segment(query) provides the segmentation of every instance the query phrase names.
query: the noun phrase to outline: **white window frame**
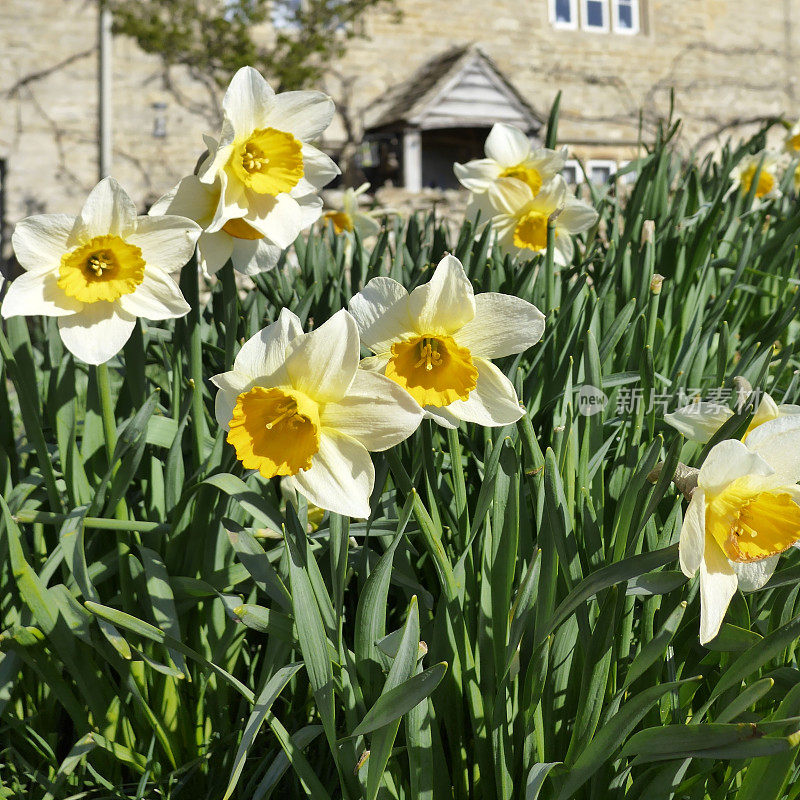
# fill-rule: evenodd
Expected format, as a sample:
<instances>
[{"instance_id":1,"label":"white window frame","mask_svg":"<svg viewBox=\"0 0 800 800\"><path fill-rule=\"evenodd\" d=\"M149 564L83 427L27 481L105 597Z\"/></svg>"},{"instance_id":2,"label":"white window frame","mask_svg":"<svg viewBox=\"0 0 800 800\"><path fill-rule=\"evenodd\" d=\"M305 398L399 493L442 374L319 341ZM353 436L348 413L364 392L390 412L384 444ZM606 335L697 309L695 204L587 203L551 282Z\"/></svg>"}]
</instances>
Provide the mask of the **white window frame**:
<instances>
[{"instance_id":1,"label":"white window frame","mask_svg":"<svg viewBox=\"0 0 800 800\"><path fill-rule=\"evenodd\" d=\"M595 183L592 178L592 172L594 168L609 168L609 174L608 183L612 182L617 170L617 162L612 159L589 159L586 163L586 169L587 179L595 185L604 185L599 183Z\"/></svg>"},{"instance_id":2,"label":"white window frame","mask_svg":"<svg viewBox=\"0 0 800 800\"><path fill-rule=\"evenodd\" d=\"M639 8L640 0L631 0L630 4L632 15L632 28L622 28L619 24L619 9L621 4L620 0L611 0L612 8L612 24L614 33L624 35L637 35L640 31Z\"/></svg>"},{"instance_id":3,"label":"white window frame","mask_svg":"<svg viewBox=\"0 0 800 800\"><path fill-rule=\"evenodd\" d=\"M549 0L550 20L553 27L558 29L571 30L578 30L578 5L577 0L569 0L570 12L571 21L567 23L557 20L557 0Z\"/></svg>"},{"instance_id":4,"label":"white window frame","mask_svg":"<svg viewBox=\"0 0 800 800\"><path fill-rule=\"evenodd\" d=\"M609 0L600 0L602 5L603 13L603 26L590 26L588 23L589 15L588 10L589 0L581 0L582 29L588 32L599 33L607 33L610 31L609 8ZM596 3L599 0L591 0Z\"/></svg>"},{"instance_id":5,"label":"white window frame","mask_svg":"<svg viewBox=\"0 0 800 800\"><path fill-rule=\"evenodd\" d=\"M572 159L568 159L565 163L565 170L568 169L574 170L575 176L575 181L571 184L567 182L570 185L577 186L581 184L581 179L585 177L579 161Z\"/></svg>"}]
</instances>

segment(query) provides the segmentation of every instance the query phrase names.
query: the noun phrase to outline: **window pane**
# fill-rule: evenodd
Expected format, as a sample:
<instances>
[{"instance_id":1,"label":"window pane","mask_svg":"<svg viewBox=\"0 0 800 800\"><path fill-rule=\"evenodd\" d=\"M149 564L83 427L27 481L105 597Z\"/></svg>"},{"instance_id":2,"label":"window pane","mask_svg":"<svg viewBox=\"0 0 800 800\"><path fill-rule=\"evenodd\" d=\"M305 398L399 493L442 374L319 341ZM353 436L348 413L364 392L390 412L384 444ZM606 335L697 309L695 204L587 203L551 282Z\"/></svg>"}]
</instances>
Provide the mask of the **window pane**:
<instances>
[{"instance_id":1,"label":"window pane","mask_svg":"<svg viewBox=\"0 0 800 800\"><path fill-rule=\"evenodd\" d=\"M611 176L611 167L595 165L590 168L591 181L595 184L603 184L608 182Z\"/></svg>"},{"instance_id":2,"label":"window pane","mask_svg":"<svg viewBox=\"0 0 800 800\"><path fill-rule=\"evenodd\" d=\"M566 165L563 169L562 173L565 180L568 185L577 185L577 170L575 166L570 165Z\"/></svg>"},{"instance_id":3,"label":"window pane","mask_svg":"<svg viewBox=\"0 0 800 800\"><path fill-rule=\"evenodd\" d=\"M586 25L589 27L604 27L604 8L605 0L587 0L587 16Z\"/></svg>"},{"instance_id":4,"label":"window pane","mask_svg":"<svg viewBox=\"0 0 800 800\"><path fill-rule=\"evenodd\" d=\"M633 0L618 0L618 7L617 11L618 15L617 22L619 28L628 30L632 30L634 26L633 19Z\"/></svg>"},{"instance_id":5,"label":"window pane","mask_svg":"<svg viewBox=\"0 0 800 800\"><path fill-rule=\"evenodd\" d=\"M560 23L572 23L571 0L556 0L555 7L555 13L556 21Z\"/></svg>"}]
</instances>

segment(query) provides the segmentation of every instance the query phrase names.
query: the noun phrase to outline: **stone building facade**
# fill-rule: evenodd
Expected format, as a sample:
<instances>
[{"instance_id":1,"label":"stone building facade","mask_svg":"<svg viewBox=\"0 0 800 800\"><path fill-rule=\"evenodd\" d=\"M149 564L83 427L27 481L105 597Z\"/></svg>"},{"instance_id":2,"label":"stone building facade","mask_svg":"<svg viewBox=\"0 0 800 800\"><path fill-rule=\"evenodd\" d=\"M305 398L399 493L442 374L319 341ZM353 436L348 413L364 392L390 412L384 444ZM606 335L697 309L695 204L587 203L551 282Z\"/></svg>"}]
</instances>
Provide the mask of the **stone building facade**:
<instances>
[{"instance_id":1,"label":"stone building facade","mask_svg":"<svg viewBox=\"0 0 800 800\"><path fill-rule=\"evenodd\" d=\"M324 83L340 110L323 146L375 177L414 189L444 182L441 158L478 156L492 116L517 115L535 137L558 90L562 90L560 140L582 164L595 180L603 180L653 138L658 122L668 115L673 88L675 115L683 119L681 147L711 150L727 137L742 135L772 117L800 115L794 58L800 48L800 0L424 0L398 0L402 21L385 11L372 11L361 23L367 38L353 40L346 55L328 70ZM22 216L45 211L74 213L97 178L97 3L92 0L4 0L0 8L0 162L3 253L8 254L9 231ZM202 147L200 134L218 129L220 92L176 68L166 77L158 59L142 53L131 40L116 38L113 45L112 172L143 207L192 169ZM398 101L412 96L422 77L427 78L425 108L410 109ZM390 175L376 172L376 141L387 143ZM461 68L436 72L437 66L461 58Z\"/></svg>"}]
</instances>

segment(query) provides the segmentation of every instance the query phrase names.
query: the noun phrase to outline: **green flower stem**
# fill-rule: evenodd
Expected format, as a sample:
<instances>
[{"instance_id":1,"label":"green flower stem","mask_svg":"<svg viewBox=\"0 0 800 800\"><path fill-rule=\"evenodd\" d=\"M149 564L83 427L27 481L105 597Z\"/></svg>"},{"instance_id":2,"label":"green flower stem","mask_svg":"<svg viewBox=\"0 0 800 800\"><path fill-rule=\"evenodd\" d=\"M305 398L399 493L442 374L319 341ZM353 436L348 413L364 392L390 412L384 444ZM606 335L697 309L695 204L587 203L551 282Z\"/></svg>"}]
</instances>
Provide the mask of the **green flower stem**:
<instances>
[{"instance_id":1,"label":"green flower stem","mask_svg":"<svg viewBox=\"0 0 800 800\"><path fill-rule=\"evenodd\" d=\"M555 236L555 228L553 224L549 222L547 232L547 246L545 254L544 266L545 276L545 314L549 314L554 310L556 302L555 298L556 288L555 286L556 280L554 258Z\"/></svg>"},{"instance_id":2,"label":"green flower stem","mask_svg":"<svg viewBox=\"0 0 800 800\"><path fill-rule=\"evenodd\" d=\"M455 507L462 547L469 541L470 528L469 517L467 511L466 484L461 455L462 455L461 445L459 439L459 430L455 429L447 429L448 445L450 454L454 496L455 500Z\"/></svg>"},{"instance_id":3,"label":"green flower stem","mask_svg":"<svg viewBox=\"0 0 800 800\"><path fill-rule=\"evenodd\" d=\"M184 268L181 274L180 287L191 309L183 321L188 331L189 347L190 385L192 389L192 432L194 443L194 467L199 468L203 460L204 444L206 431L203 392L202 344L200 322L199 295L199 277L196 258L194 255Z\"/></svg>"},{"instance_id":4,"label":"green flower stem","mask_svg":"<svg viewBox=\"0 0 800 800\"><path fill-rule=\"evenodd\" d=\"M117 440L116 424L108 364L104 363L95 367L95 373L101 409L101 415L108 461L112 479L117 472L117 466L114 456ZM119 568L120 590L127 603L132 599L131 586L131 578L128 563L128 558L131 551L124 534L120 531L116 533ZM115 509L115 516L117 520L127 523L129 514L124 498L121 498Z\"/></svg>"},{"instance_id":5,"label":"green flower stem","mask_svg":"<svg viewBox=\"0 0 800 800\"><path fill-rule=\"evenodd\" d=\"M114 406L111 393L109 372L107 362L95 367L97 384L100 401L103 430L109 466L113 464L113 456L117 441L114 411Z\"/></svg>"},{"instance_id":6,"label":"green flower stem","mask_svg":"<svg viewBox=\"0 0 800 800\"><path fill-rule=\"evenodd\" d=\"M40 403L36 384L29 385L22 379L22 375L14 356L11 346L2 329L0 329L0 355L5 362L8 375L13 383L19 399L21 414L26 433L35 450L44 481L50 505L56 512L62 512L64 508L57 485L51 457L44 436L39 413Z\"/></svg>"},{"instance_id":7,"label":"green flower stem","mask_svg":"<svg viewBox=\"0 0 800 800\"><path fill-rule=\"evenodd\" d=\"M232 264L228 263L223 268L220 273L223 297L223 305L227 312L224 341L225 355L224 365L226 369L231 367L233 360L233 353L236 341L238 314L239 314L237 290L234 270Z\"/></svg>"}]
</instances>

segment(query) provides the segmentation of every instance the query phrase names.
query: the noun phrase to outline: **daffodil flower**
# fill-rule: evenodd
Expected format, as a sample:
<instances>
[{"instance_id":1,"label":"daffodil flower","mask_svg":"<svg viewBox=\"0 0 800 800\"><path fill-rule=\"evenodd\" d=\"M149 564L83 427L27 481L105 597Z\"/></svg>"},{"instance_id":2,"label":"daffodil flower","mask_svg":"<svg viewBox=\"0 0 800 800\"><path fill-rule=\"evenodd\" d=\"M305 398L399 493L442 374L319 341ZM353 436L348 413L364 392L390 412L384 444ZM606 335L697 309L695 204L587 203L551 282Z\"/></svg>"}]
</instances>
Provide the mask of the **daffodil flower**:
<instances>
[{"instance_id":1,"label":"daffodil flower","mask_svg":"<svg viewBox=\"0 0 800 800\"><path fill-rule=\"evenodd\" d=\"M523 413L512 383L489 359L520 353L540 340L544 330L544 315L533 305L516 297L495 293L484 293L476 296L459 260L447 254L438 265L429 283L417 287L409 294L401 284L387 277L374 278L351 300L349 308L358 326L362 341L375 355L362 361L362 368L380 372L405 389L430 417L446 427L456 427L461 420L489 426L500 426L514 423Z\"/></svg>"},{"instance_id":2,"label":"daffodil flower","mask_svg":"<svg viewBox=\"0 0 800 800\"><path fill-rule=\"evenodd\" d=\"M303 229L320 217L322 202L314 193L339 174L339 169L331 159L311 144L329 125L334 112L334 102L324 93L312 91L295 91L276 94L260 74L251 67L243 67L234 76L223 98L223 124L219 141L205 137L209 155L199 169L199 181L212 186L219 180L219 198L213 217L206 229L209 234L224 229L233 236L247 237L251 228L280 249L288 247Z\"/></svg>"},{"instance_id":3,"label":"daffodil flower","mask_svg":"<svg viewBox=\"0 0 800 800\"><path fill-rule=\"evenodd\" d=\"M190 309L170 273L181 269L191 257L200 229L194 222L179 216L150 217L137 215L134 203L113 178L105 178L93 189L77 217L58 214L31 216L18 223L11 239L18 261L26 272L11 283L2 306L2 317L41 315L58 317L59 332L65 347L88 364L101 364L114 356L131 336L137 316L158 320L184 316Z\"/></svg>"},{"instance_id":4,"label":"daffodil flower","mask_svg":"<svg viewBox=\"0 0 800 800\"><path fill-rule=\"evenodd\" d=\"M800 156L800 119L790 128L784 141L784 147L791 157L795 157Z\"/></svg>"},{"instance_id":5,"label":"daffodil flower","mask_svg":"<svg viewBox=\"0 0 800 800\"><path fill-rule=\"evenodd\" d=\"M323 219L333 225L336 234L352 234L353 231L357 231L362 240L368 236L377 234L381 227L371 214L360 211L359 206L360 198L370 187L370 183L364 183L356 189L348 188L344 191L341 210L330 210L324 213Z\"/></svg>"},{"instance_id":6,"label":"daffodil flower","mask_svg":"<svg viewBox=\"0 0 800 800\"><path fill-rule=\"evenodd\" d=\"M756 154L745 156L730 173L730 177L733 182L726 196L730 195L739 190L743 196L750 193L754 181L757 181L754 192L754 201L759 202L781 197L778 172L780 165L780 160L776 154L768 151L763 151Z\"/></svg>"},{"instance_id":7,"label":"daffodil flower","mask_svg":"<svg viewBox=\"0 0 800 800\"><path fill-rule=\"evenodd\" d=\"M688 440L703 443L707 442L728 419L733 416L733 412L728 406L706 401L698 401L664 415L664 420L670 425L684 435ZM778 405L770 395L765 392L743 438L744 440L757 427L771 420L794 415L800 415L800 406L789 404Z\"/></svg>"},{"instance_id":8,"label":"daffodil flower","mask_svg":"<svg viewBox=\"0 0 800 800\"><path fill-rule=\"evenodd\" d=\"M598 214L592 207L572 196L568 191L563 177L555 176L535 196L529 186L512 179L500 179L491 186L486 196L492 225L496 233L498 246L504 251L529 257L546 251L548 222L553 221L555 239L553 258L555 263L563 266L571 262L574 254L572 235L588 230L598 220Z\"/></svg>"},{"instance_id":9,"label":"daffodil flower","mask_svg":"<svg viewBox=\"0 0 800 800\"><path fill-rule=\"evenodd\" d=\"M491 185L500 178L510 178L523 182L536 195L546 183L563 169L567 156L566 147L559 151L543 148L534 148L528 136L517 127L504 123L496 123L491 130L485 143L486 158L473 160L464 164L454 163L455 175L462 185L475 194L482 194L488 191Z\"/></svg>"},{"instance_id":10,"label":"daffodil flower","mask_svg":"<svg viewBox=\"0 0 800 800\"><path fill-rule=\"evenodd\" d=\"M242 274L251 275L262 273L275 267L284 248L273 242L241 218L231 220L218 230L210 230L219 203L221 191L221 179L210 185L202 183L196 175L184 177L169 193L159 199L150 209L149 215L176 214L194 220L204 229L197 242L198 260L206 275L215 274L230 260L234 269ZM296 198L302 228L307 228L319 218L320 201L314 194Z\"/></svg>"},{"instance_id":11,"label":"daffodil flower","mask_svg":"<svg viewBox=\"0 0 800 800\"><path fill-rule=\"evenodd\" d=\"M284 308L277 320L247 341L236 356L233 370L211 378L218 389L215 406L217 422L228 430L227 440L246 469L257 469L264 478L288 476L288 483L317 507L361 519L370 516L369 498L374 486L374 469L368 452L388 449L411 435L423 417L421 410L408 394L387 378L358 369L360 349L356 323L346 311L340 311L313 332L304 334L298 317Z\"/></svg>"},{"instance_id":12,"label":"daffodil flower","mask_svg":"<svg viewBox=\"0 0 800 800\"><path fill-rule=\"evenodd\" d=\"M697 488L693 492L682 526L679 548L681 569L687 577L693 577L699 569L701 602L700 640L704 645L717 635L729 603L737 587L746 592L761 588L771 577L780 554L800 541L800 438L800 417L789 416L764 423L750 433L746 443L736 440L725 440L712 448L699 471Z\"/></svg>"}]
</instances>

